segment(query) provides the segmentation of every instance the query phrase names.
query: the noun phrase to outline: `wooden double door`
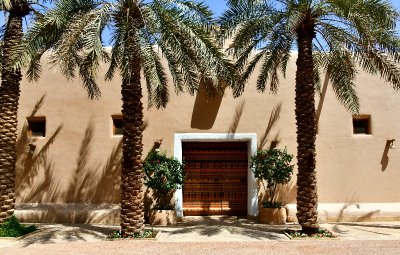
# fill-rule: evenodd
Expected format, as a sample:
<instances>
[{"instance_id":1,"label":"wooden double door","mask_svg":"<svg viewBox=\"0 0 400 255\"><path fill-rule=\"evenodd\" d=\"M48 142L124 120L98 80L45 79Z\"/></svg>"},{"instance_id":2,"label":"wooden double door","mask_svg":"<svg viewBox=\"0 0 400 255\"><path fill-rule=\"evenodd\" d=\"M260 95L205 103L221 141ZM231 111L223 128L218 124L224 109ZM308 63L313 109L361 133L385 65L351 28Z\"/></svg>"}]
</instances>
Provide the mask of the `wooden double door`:
<instances>
[{"instance_id":1,"label":"wooden double door","mask_svg":"<svg viewBox=\"0 0 400 255\"><path fill-rule=\"evenodd\" d=\"M235 215L242 216L247 215L247 184L248 162L248 151L247 142L183 142L183 156L185 164L185 182L183 188L183 205L184 215Z\"/></svg>"}]
</instances>

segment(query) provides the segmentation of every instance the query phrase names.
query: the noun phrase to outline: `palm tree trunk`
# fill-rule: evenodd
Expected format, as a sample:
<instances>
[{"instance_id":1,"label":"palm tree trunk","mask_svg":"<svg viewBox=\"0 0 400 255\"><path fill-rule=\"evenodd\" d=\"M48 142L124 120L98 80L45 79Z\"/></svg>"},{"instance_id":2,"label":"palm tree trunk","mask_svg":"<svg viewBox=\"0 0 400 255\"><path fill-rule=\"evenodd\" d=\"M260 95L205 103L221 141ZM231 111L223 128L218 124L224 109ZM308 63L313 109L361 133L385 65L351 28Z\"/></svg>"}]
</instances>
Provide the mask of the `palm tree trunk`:
<instances>
[{"instance_id":1,"label":"palm tree trunk","mask_svg":"<svg viewBox=\"0 0 400 255\"><path fill-rule=\"evenodd\" d=\"M122 236L133 236L133 234L142 234L144 227L144 194L143 187L144 179L142 168L142 159L141 161L143 147L142 140L143 112L143 106L141 101L142 95L142 90L140 82L140 59L134 56L137 54L133 53L130 57L132 73L123 78L122 89L122 99L123 103L122 107L123 119L123 138L122 142L123 154L121 180L121 228Z\"/></svg>"},{"instance_id":2,"label":"palm tree trunk","mask_svg":"<svg viewBox=\"0 0 400 255\"><path fill-rule=\"evenodd\" d=\"M315 166L316 168L315 151L316 130L315 121L315 110L314 91L313 68L312 41L315 36L314 27L314 23L309 13L304 19L297 31L298 53L296 77L296 85L295 108L297 131L297 142L298 146L297 151L298 168L297 183L297 218L302 228L302 232L309 234L315 233L318 228L317 201L317 187Z\"/></svg>"},{"instance_id":3,"label":"palm tree trunk","mask_svg":"<svg viewBox=\"0 0 400 255\"><path fill-rule=\"evenodd\" d=\"M0 92L0 179L0 222L2 222L14 213L15 203L15 178L16 150L18 131L17 122L18 104L20 93L20 82L22 78L21 72L12 68L13 65L11 57L12 50L21 42L23 34L22 21L23 16L20 12L13 9L10 12L4 37L2 68Z\"/></svg>"}]
</instances>

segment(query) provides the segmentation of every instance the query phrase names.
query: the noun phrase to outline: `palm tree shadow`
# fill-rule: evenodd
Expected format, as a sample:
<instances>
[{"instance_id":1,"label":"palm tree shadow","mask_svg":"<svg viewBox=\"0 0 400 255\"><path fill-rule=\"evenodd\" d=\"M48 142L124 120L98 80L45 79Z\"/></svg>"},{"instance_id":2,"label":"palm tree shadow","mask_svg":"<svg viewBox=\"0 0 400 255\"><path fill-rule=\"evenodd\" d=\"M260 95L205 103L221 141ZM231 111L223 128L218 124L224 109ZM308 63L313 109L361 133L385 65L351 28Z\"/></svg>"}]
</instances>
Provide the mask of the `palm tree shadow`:
<instances>
[{"instance_id":1,"label":"palm tree shadow","mask_svg":"<svg viewBox=\"0 0 400 255\"><path fill-rule=\"evenodd\" d=\"M90 165L89 161L92 151L94 134L95 130L93 121L90 121L87 127L80 147L77 165L72 177L72 181L69 186L64 196L66 203L78 203L82 205L82 208L77 208L75 213L67 215L59 215L59 222L82 223L103 222L114 223L115 219L119 217L119 211L112 206L120 201L120 194L119 190L120 182L121 160L122 142L121 140L114 146L101 172L97 171L101 168L102 163L100 162L94 166ZM92 209L96 210L108 209L110 212L101 213L91 212Z\"/></svg>"},{"instance_id":2,"label":"palm tree shadow","mask_svg":"<svg viewBox=\"0 0 400 255\"><path fill-rule=\"evenodd\" d=\"M280 102L272 109L267 127L264 133L260 139L259 143L258 150L260 150L266 146L268 139L269 133L270 135L271 130L276 124L280 117L280 115L282 108L282 102ZM275 137L271 143L271 147L276 147L279 142L278 138L279 134L278 132Z\"/></svg>"},{"instance_id":3,"label":"palm tree shadow","mask_svg":"<svg viewBox=\"0 0 400 255\"><path fill-rule=\"evenodd\" d=\"M45 200L56 200L58 196L59 184L54 181L55 165L52 158L49 155L49 150L63 128L63 124L60 124L54 132L47 138L45 143L38 152L35 152L36 148L36 138L28 136L28 125L25 121L17 142L17 151L18 159L16 167L16 196L19 201L17 203L27 203L32 202L39 203ZM36 103L29 117L34 117L43 104L45 97L45 93ZM46 190L46 197L42 195L44 190Z\"/></svg>"},{"instance_id":4,"label":"palm tree shadow","mask_svg":"<svg viewBox=\"0 0 400 255\"><path fill-rule=\"evenodd\" d=\"M90 120L85 132L80 148L79 152L79 156L77 160L77 165L73 174L73 178L66 193L65 200L68 203L83 203L93 194L85 191L93 189L93 182L90 182L91 177L93 178L90 167L88 165L88 161L90 157L91 150L93 141L94 129L94 124L92 120Z\"/></svg>"},{"instance_id":5,"label":"palm tree shadow","mask_svg":"<svg viewBox=\"0 0 400 255\"><path fill-rule=\"evenodd\" d=\"M244 99L240 101L236 107L235 114L231 124L230 125L228 132L228 133L232 134L236 133L237 128L239 124L242 114L243 114L246 101Z\"/></svg>"},{"instance_id":6,"label":"palm tree shadow","mask_svg":"<svg viewBox=\"0 0 400 255\"><path fill-rule=\"evenodd\" d=\"M360 223L363 222L370 222L372 218L378 214L379 214L380 210L377 210L371 211L360 216L356 217L351 220L353 222L341 222L346 219L345 211L348 207L352 206L356 206L357 209L360 209L360 205L356 203L348 203L343 206L339 214L335 224L332 228L335 232L343 234L348 232L347 230L343 230L339 227L341 226L345 226L354 227L362 231L376 233L376 234L389 235L387 234L376 231L366 229L362 227L366 227L382 228L393 229L400 229L400 225L396 225L381 223Z\"/></svg>"},{"instance_id":7,"label":"palm tree shadow","mask_svg":"<svg viewBox=\"0 0 400 255\"><path fill-rule=\"evenodd\" d=\"M206 84L208 82L202 82L197 93L192 114L191 123L191 128L195 128L203 130L207 130L212 128L215 122L217 115L219 111L223 96L223 93L217 90L211 86Z\"/></svg>"},{"instance_id":8,"label":"palm tree shadow","mask_svg":"<svg viewBox=\"0 0 400 255\"><path fill-rule=\"evenodd\" d=\"M40 231L25 237L20 241L23 247L27 247L33 244L48 244L58 242L87 241L94 238L97 239L104 239L116 229L115 227L111 226L98 226L86 224L85 225L81 224L68 224L46 225L43 226L39 224Z\"/></svg>"},{"instance_id":9,"label":"palm tree shadow","mask_svg":"<svg viewBox=\"0 0 400 255\"><path fill-rule=\"evenodd\" d=\"M351 222L337 222L332 228L332 230L336 232L336 233L345 234L349 233L349 230L342 229L341 226L344 226L355 229L355 230L365 232L381 235L388 236L392 235L391 234L383 231L380 231L380 229L385 230L383 229L392 230L396 230L396 231L400 229L400 225L395 225L384 223L369 223L363 224L365 223ZM368 213L367 214L359 217L359 221L363 221L363 217L368 219L372 215L376 213L376 211Z\"/></svg>"},{"instance_id":10,"label":"palm tree shadow","mask_svg":"<svg viewBox=\"0 0 400 255\"><path fill-rule=\"evenodd\" d=\"M171 235L176 234L185 234L196 233L202 236L213 237L226 232L233 235L237 234L247 236L259 240L263 239L280 240L287 239L282 234L280 229L275 226L273 228L267 225L261 224L257 224L253 221L242 217L232 216L208 216L202 217L198 216L194 217L186 216L184 222L178 224L178 228L167 230L171 227L164 227L165 231Z\"/></svg>"},{"instance_id":11,"label":"palm tree shadow","mask_svg":"<svg viewBox=\"0 0 400 255\"><path fill-rule=\"evenodd\" d=\"M32 222L58 222L81 223L99 222L114 223L119 217L119 210L115 204L119 203L120 199L119 188L120 184L121 154L122 144L120 140L112 150L109 157L104 165L100 162L93 166L88 163L91 156L91 149L93 145L94 129L94 125L91 120L86 129L84 137L81 143L79 154L75 171L73 173L72 180L66 190L60 191L60 183L56 181L56 166L49 154L49 150L51 146L55 141L62 129L62 123L48 139L39 151L35 153L34 140L27 135L28 125L25 124L20 134L17 146L19 160L17 166L16 185L17 197L20 201L17 209L28 210L21 214L23 222L25 216ZM64 207L58 201L64 201L67 203L77 204L72 211L66 212ZM31 115L33 117L43 103L43 96L35 106ZM29 204L25 203L38 203L41 205ZM28 216L25 212L29 212Z\"/></svg>"},{"instance_id":12,"label":"palm tree shadow","mask_svg":"<svg viewBox=\"0 0 400 255\"><path fill-rule=\"evenodd\" d=\"M344 222L339 224L343 225L350 226L374 227L390 229L392 229L397 230L395 229L400 229L400 225L394 225L383 223L369 223L363 224L365 223L349 222Z\"/></svg>"}]
</instances>

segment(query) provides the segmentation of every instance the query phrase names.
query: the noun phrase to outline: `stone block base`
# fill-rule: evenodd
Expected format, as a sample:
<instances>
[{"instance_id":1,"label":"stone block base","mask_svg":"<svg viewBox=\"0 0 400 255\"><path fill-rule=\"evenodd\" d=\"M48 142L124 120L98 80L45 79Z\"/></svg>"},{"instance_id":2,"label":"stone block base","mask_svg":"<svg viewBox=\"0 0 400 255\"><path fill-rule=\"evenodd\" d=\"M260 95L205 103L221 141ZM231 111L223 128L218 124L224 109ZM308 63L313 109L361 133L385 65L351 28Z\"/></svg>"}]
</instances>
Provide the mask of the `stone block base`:
<instances>
[{"instance_id":1,"label":"stone block base","mask_svg":"<svg viewBox=\"0 0 400 255\"><path fill-rule=\"evenodd\" d=\"M21 222L38 223L64 223L87 224L100 224L119 225L120 221L120 206L117 204L75 204L67 203L63 204L47 203L35 204L37 203L26 203L22 204L16 204L15 214Z\"/></svg>"}]
</instances>

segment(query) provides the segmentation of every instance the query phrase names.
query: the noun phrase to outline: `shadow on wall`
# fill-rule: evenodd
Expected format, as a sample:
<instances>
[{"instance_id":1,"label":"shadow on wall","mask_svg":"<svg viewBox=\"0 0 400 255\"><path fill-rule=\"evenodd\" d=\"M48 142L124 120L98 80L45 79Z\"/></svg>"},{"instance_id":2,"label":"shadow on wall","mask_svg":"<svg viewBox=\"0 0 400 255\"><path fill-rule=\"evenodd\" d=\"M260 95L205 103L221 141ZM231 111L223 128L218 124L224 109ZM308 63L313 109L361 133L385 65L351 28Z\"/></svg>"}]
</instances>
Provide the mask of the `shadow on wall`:
<instances>
[{"instance_id":1,"label":"shadow on wall","mask_svg":"<svg viewBox=\"0 0 400 255\"><path fill-rule=\"evenodd\" d=\"M203 130L211 129L215 122L217 115L219 111L223 96L223 90L225 89L221 89L222 91L219 91L210 85L209 86L206 82L202 82L197 93L192 114L191 123L191 128L195 128Z\"/></svg>"},{"instance_id":2,"label":"shadow on wall","mask_svg":"<svg viewBox=\"0 0 400 255\"><path fill-rule=\"evenodd\" d=\"M27 203L31 202L40 203L44 201L56 201L59 195L59 183L54 182L55 165L53 162L53 158L49 156L49 150L61 131L63 126L61 123L52 135L48 138L46 142L39 151L35 152L36 148L35 142L36 138L28 136L28 123L25 122L18 139L17 144L17 155L18 159L16 167L16 191L17 203ZM36 103L29 117L34 117L38 110L40 109L44 102L45 93Z\"/></svg>"},{"instance_id":3,"label":"shadow on wall","mask_svg":"<svg viewBox=\"0 0 400 255\"><path fill-rule=\"evenodd\" d=\"M117 224L119 219L119 209L120 197L120 181L122 140L115 145L101 172L97 170L101 168L101 163L94 167L89 166L88 162L90 155L94 130L92 121L86 129L85 136L82 141L76 168L73 174L71 182L60 200L66 202L66 204L56 204L52 206L44 206L37 222L77 223L92 223Z\"/></svg>"},{"instance_id":4,"label":"shadow on wall","mask_svg":"<svg viewBox=\"0 0 400 255\"><path fill-rule=\"evenodd\" d=\"M388 154L392 141L388 140L387 140L385 145L381 160L380 162L381 166L381 171L384 172L387 168L389 162L389 158Z\"/></svg>"},{"instance_id":5,"label":"shadow on wall","mask_svg":"<svg viewBox=\"0 0 400 255\"><path fill-rule=\"evenodd\" d=\"M236 107L235 114L233 118L232 122L229 128L228 133L232 134L236 133L237 129L238 126L242 115L244 110L245 104L245 99L242 99L237 105Z\"/></svg>"},{"instance_id":6,"label":"shadow on wall","mask_svg":"<svg viewBox=\"0 0 400 255\"><path fill-rule=\"evenodd\" d=\"M318 126L319 121L322 111L323 105L325 100L326 92L327 94L327 89L329 82L330 72L331 74L330 67L325 76L322 89L321 91L321 88L319 88L320 92L319 94L320 98L318 104L318 106L316 112L316 125Z\"/></svg>"},{"instance_id":7,"label":"shadow on wall","mask_svg":"<svg viewBox=\"0 0 400 255\"><path fill-rule=\"evenodd\" d=\"M91 166L87 163L91 157L91 152L93 147L94 125L93 121L91 120L86 128L84 137L81 143L77 165L72 177L73 178L65 195L65 201L68 203L89 203L93 204L110 203L120 203L120 197L119 191L120 181L120 172L122 156L121 157L122 140L118 142L111 151L110 155L101 172L99 174L98 169L101 169L102 161L95 166Z\"/></svg>"},{"instance_id":8,"label":"shadow on wall","mask_svg":"<svg viewBox=\"0 0 400 255\"><path fill-rule=\"evenodd\" d=\"M161 219L159 216L157 217L156 216L157 211L156 210L160 208L154 208L155 204L159 203L160 199L160 197L156 196L154 191L150 190L152 189L146 188L145 195L144 204L145 202L145 211L144 209L145 215L145 222L146 224L150 224L152 223L156 225L160 224ZM169 192L166 196L167 201L171 201L174 197L174 192ZM165 217L167 218L161 221L166 221L170 226L171 222L169 221L169 217ZM156 220L158 218L157 222Z\"/></svg>"},{"instance_id":9,"label":"shadow on wall","mask_svg":"<svg viewBox=\"0 0 400 255\"><path fill-rule=\"evenodd\" d=\"M259 150L263 149L266 145L268 141L268 138L272 128L276 125L277 121L279 120L282 107L282 102L280 102L272 109L267 127L263 135L260 139L258 149ZM270 145L269 148L275 148L279 143L279 131L272 140Z\"/></svg>"},{"instance_id":10,"label":"shadow on wall","mask_svg":"<svg viewBox=\"0 0 400 255\"><path fill-rule=\"evenodd\" d=\"M49 152L52 145L62 130L62 123L50 137L46 138L46 142L39 151L35 153L34 139L28 136L28 126L26 122L18 139L17 147L18 159L16 174L17 213L22 221L47 222L89 223L93 222L114 223L115 219L119 219L119 209L117 205L120 201L120 177L122 140L114 146L106 162L100 162L93 166L88 165L93 144L94 124L90 121L84 135L80 148L76 168L72 175L72 181L66 189L61 189L56 175L57 171L53 158ZM44 95L36 104L30 116L34 116L44 102Z\"/></svg>"},{"instance_id":11,"label":"shadow on wall","mask_svg":"<svg viewBox=\"0 0 400 255\"><path fill-rule=\"evenodd\" d=\"M275 134L274 138L270 139L271 141L269 145L267 146L269 136L273 127L276 125L280 117L281 112L282 108L282 102L275 105L270 114L268 124L264 133L260 139L259 143L258 150L267 149L272 149L277 147L280 143L279 136L279 131ZM276 201L282 202L283 204L296 203L296 193L297 187L295 181L291 180L288 184L284 185L279 185L276 194L277 194ZM258 190L260 191L258 196L259 206L262 206L262 202L268 200L268 195L265 191L266 189L266 185L263 181L258 181Z\"/></svg>"},{"instance_id":12,"label":"shadow on wall","mask_svg":"<svg viewBox=\"0 0 400 255\"><path fill-rule=\"evenodd\" d=\"M276 199L274 199L278 202L282 202L283 205L288 204L296 203L296 197L297 187L296 182L292 180L288 184L284 185L279 185L276 192ZM266 188L266 184L262 181L258 181L258 188L259 192L258 199L259 207L262 207L262 203L263 201L267 201L269 199L268 194L269 193L265 192Z\"/></svg>"},{"instance_id":13,"label":"shadow on wall","mask_svg":"<svg viewBox=\"0 0 400 255\"><path fill-rule=\"evenodd\" d=\"M331 216L326 213L325 217L326 217L325 221L334 221L338 223L351 221L352 222L357 222L374 221L374 220L380 212L380 210L374 210L364 213L357 215L357 210L360 210L360 204L356 203L348 203L344 205L343 205L338 214L339 215L331 215ZM337 226L336 224L333 228L335 232L341 232L336 228ZM354 208L350 208L350 207L355 207L356 209L355 211ZM350 209L347 212L346 209Z\"/></svg>"}]
</instances>

